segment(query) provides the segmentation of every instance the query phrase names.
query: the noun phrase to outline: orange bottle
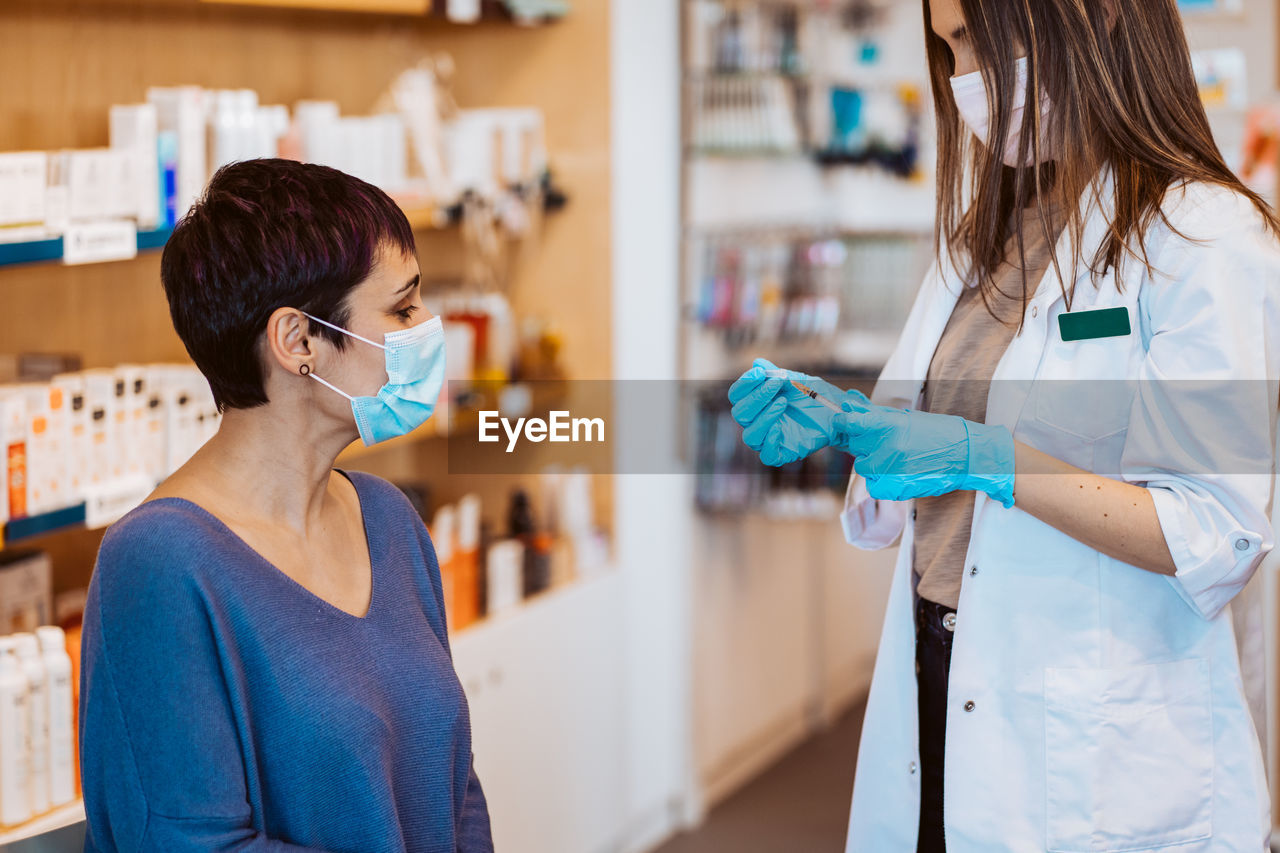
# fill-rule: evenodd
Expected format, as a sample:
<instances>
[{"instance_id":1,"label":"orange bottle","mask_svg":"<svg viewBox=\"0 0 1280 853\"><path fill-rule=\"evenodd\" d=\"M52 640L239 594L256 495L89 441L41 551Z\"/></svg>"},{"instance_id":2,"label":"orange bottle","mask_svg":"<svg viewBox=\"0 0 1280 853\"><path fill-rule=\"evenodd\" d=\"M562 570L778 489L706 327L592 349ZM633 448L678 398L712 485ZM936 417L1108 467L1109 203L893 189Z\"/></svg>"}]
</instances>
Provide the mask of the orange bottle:
<instances>
[{"instance_id":1,"label":"orange bottle","mask_svg":"<svg viewBox=\"0 0 1280 853\"><path fill-rule=\"evenodd\" d=\"M450 631L457 630L456 583L456 513L452 506L446 505L439 508L433 517L429 530L436 555L441 579L441 592L445 607L445 617L447 626Z\"/></svg>"}]
</instances>

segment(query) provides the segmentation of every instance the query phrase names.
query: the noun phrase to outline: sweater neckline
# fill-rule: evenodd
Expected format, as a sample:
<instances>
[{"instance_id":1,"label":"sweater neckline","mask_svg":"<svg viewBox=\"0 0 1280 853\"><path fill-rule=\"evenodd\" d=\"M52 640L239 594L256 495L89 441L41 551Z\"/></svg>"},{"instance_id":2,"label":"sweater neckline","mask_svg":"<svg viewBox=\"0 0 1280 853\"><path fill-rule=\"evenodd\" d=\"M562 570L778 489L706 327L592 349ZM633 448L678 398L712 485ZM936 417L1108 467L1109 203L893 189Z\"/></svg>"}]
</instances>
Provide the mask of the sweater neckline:
<instances>
[{"instance_id":1,"label":"sweater neckline","mask_svg":"<svg viewBox=\"0 0 1280 853\"><path fill-rule=\"evenodd\" d=\"M261 554L217 516L204 507L186 498L166 496L154 499L143 505L165 502L179 503L191 508L200 515L208 519L234 540L237 545L270 570L269 574L274 575L322 608L337 614L341 618L357 622L371 622L378 604L379 574L373 536L368 522L369 516L363 495L354 478L342 469L332 469L348 480L355 491L361 515L361 523L370 564L370 602L365 614L358 616L337 606L308 588L289 575Z\"/></svg>"}]
</instances>

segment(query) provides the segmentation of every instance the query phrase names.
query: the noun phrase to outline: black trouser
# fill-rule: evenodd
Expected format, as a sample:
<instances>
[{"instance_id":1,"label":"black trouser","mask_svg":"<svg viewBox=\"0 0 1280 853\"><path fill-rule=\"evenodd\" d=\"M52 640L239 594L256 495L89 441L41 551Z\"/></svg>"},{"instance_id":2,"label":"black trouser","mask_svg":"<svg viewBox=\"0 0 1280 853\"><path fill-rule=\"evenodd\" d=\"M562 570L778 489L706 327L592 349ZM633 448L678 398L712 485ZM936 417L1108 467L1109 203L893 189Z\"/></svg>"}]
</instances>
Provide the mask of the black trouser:
<instances>
[{"instance_id":1,"label":"black trouser","mask_svg":"<svg viewBox=\"0 0 1280 853\"><path fill-rule=\"evenodd\" d=\"M921 805L917 853L945 853L943 822L943 779L948 677L954 632L944 627L944 615L955 612L945 606L920 598L916 604L916 649L921 777Z\"/></svg>"}]
</instances>

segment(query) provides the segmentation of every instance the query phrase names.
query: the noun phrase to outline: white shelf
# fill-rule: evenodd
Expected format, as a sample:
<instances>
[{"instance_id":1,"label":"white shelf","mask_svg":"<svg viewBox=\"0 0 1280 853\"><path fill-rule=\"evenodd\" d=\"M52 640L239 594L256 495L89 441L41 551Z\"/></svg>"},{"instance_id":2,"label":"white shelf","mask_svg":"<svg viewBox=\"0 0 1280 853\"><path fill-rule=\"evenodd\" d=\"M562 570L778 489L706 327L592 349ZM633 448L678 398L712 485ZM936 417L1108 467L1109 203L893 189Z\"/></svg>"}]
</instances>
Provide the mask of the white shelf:
<instances>
[{"instance_id":1,"label":"white shelf","mask_svg":"<svg viewBox=\"0 0 1280 853\"><path fill-rule=\"evenodd\" d=\"M0 831L0 847L34 837L85 821L84 801L78 799L73 802L55 809L42 816L10 829Z\"/></svg>"}]
</instances>

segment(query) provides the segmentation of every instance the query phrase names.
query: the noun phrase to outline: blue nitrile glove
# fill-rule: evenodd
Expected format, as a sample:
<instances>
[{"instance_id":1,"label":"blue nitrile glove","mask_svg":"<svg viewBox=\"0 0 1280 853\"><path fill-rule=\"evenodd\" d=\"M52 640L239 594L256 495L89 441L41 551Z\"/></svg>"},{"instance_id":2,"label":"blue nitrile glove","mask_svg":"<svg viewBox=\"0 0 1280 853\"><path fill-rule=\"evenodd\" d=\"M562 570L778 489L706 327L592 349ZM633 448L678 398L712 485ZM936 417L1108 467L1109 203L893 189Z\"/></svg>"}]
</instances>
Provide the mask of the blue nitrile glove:
<instances>
[{"instance_id":1,"label":"blue nitrile glove","mask_svg":"<svg viewBox=\"0 0 1280 853\"><path fill-rule=\"evenodd\" d=\"M1015 466L1013 437L1007 428L976 423L957 416L875 406L869 410L836 415L834 428L838 437L832 442L855 457L854 470L866 480L868 493L874 498L897 501L926 496L936 496L959 490L981 490L1008 508L1014 505Z\"/></svg>"},{"instance_id":2,"label":"blue nitrile glove","mask_svg":"<svg viewBox=\"0 0 1280 853\"><path fill-rule=\"evenodd\" d=\"M800 382L838 405L848 403L853 411L869 406L866 397L857 391L844 391L817 377L781 369L764 359L756 359L752 367L735 382L729 393L733 417L744 429L744 442L759 453L764 464L778 466L799 460L832 442L833 420L839 414L796 389L791 380Z\"/></svg>"}]
</instances>

